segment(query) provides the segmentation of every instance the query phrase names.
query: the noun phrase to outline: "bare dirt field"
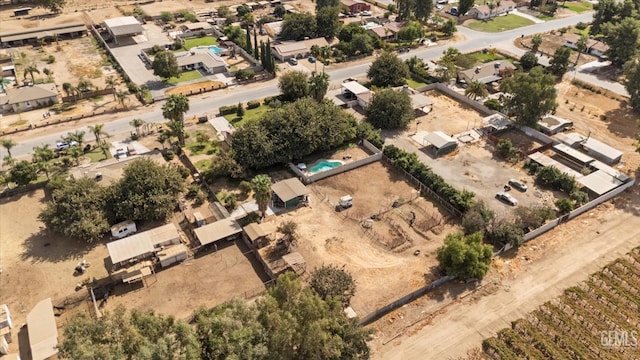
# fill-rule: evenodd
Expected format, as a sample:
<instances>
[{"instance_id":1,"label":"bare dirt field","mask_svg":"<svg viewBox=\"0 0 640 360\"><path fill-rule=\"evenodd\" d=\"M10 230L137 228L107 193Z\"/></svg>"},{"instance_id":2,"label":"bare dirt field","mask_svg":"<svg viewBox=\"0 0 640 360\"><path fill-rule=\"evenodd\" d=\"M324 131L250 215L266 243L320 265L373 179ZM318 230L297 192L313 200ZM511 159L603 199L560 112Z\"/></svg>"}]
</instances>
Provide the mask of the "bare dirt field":
<instances>
[{"instance_id":1,"label":"bare dirt field","mask_svg":"<svg viewBox=\"0 0 640 360\"><path fill-rule=\"evenodd\" d=\"M418 117L416 120L421 122L418 126L418 130L433 131L441 131L449 135L456 134L472 129L482 124L482 116L476 111L465 105L460 103L437 91L433 90L423 94L434 102L432 109L429 114Z\"/></svg>"},{"instance_id":2,"label":"bare dirt field","mask_svg":"<svg viewBox=\"0 0 640 360\"><path fill-rule=\"evenodd\" d=\"M545 145L536 139L526 135L526 134L518 130L513 130L500 134L498 137L501 139L506 139L510 141L516 149L526 152L534 149L543 145Z\"/></svg>"},{"instance_id":3,"label":"bare dirt field","mask_svg":"<svg viewBox=\"0 0 640 360\"><path fill-rule=\"evenodd\" d=\"M547 33L542 33L543 41L539 48L539 52L544 52L544 54L550 57L553 55L557 48L562 47L565 41L563 35L558 32L551 32ZM583 54L578 58L578 51L571 51L570 62L573 65L578 59L578 66L597 60L597 57L589 54ZM523 49L530 49L532 45L531 42L533 36L528 36L522 39L519 37L513 42L517 47Z\"/></svg>"},{"instance_id":4,"label":"bare dirt field","mask_svg":"<svg viewBox=\"0 0 640 360\"><path fill-rule=\"evenodd\" d=\"M376 162L317 182L312 186L311 205L281 216L281 220L292 220L298 223L299 240L297 249L305 258L308 272L324 264L344 265L353 275L357 283L357 292L352 301L353 308L359 315L363 316L388 302L422 286L432 279L431 268L436 263L433 251L442 244L443 237L455 227L443 221L439 228L424 232L423 236L409 229L402 215L414 211L418 222L433 217L443 219L447 216L423 198L395 209L386 214L399 225L408 236L408 245L394 251L376 238L366 234L360 219L368 218L382 209L390 209L393 201L401 198L408 200L415 196L414 189L406 183L398 173L380 162ZM398 237L399 233L390 226L388 220L375 220L371 228L384 238ZM353 195L353 207L339 214L334 209L339 197L346 194ZM414 250L422 250L419 256L414 255Z\"/></svg>"}]
</instances>

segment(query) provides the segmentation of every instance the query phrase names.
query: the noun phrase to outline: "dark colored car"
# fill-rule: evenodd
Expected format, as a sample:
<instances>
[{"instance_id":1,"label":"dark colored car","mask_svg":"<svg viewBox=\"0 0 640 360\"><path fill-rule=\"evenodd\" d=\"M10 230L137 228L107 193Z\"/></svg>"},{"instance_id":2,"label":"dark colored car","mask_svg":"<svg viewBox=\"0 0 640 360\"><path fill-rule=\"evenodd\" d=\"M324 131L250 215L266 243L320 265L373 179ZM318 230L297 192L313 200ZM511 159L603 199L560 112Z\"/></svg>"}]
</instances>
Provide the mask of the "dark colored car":
<instances>
[{"instance_id":1,"label":"dark colored car","mask_svg":"<svg viewBox=\"0 0 640 360\"><path fill-rule=\"evenodd\" d=\"M510 179L508 182L509 185L514 188L522 192L526 192L528 188L525 184L515 179Z\"/></svg>"}]
</instances>

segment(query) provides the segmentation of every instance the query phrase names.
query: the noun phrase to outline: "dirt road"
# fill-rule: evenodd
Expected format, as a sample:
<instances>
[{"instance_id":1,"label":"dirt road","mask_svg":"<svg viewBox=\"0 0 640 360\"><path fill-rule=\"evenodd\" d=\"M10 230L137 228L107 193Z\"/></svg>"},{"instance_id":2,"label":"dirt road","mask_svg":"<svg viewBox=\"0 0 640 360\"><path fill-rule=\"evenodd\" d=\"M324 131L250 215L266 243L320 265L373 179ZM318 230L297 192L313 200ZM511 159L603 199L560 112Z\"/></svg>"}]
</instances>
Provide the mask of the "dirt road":
<instances>
[{"instance_id":1,"label":"dirt road","mask_svg":"<svg viewBox=\"0 0 640 360\"><path fill-rule=\"evenodd\" d=\"M483 339L494 335L501 328L510 326L510 322L523 316L545 302L561 294L563 290L584 280L599 268L640 245L640 232L638 215L632 208L614 209L596 221L583 217L573 220L580 223L579 231L572 231L573 239L564 242L545 258L529 264L526 272L512 280L504 281L500 289L476 302L465 300L448 308L447 313L435 319L432 325L426 326L407 337L402 337L377 350L374 359L447 359L465 355L469 349L480 346ZM561 227L552 231L564 231Z\"/></svg>"}]
</instances>

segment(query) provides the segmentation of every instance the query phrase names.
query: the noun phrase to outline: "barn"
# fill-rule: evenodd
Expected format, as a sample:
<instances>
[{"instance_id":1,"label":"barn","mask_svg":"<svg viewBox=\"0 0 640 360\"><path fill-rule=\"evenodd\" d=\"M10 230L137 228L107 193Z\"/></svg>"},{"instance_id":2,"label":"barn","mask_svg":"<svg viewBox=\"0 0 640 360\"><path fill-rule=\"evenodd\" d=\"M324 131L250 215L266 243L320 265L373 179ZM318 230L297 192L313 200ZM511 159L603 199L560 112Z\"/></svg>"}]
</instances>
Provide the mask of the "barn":
<instances>
[{"instance_id":1,"label":"barn","mask_svg":"<svg viewBox=\"0 0 640 360\"><path fill-rule=\"evenodd\" d=\"M128 37L144 33L144 29L140 23L135 17L131 16L124 16L105 20L104 23L107 30L113 39L114 43L118 44L118 38Z\"/></svg>"},{"instance_id":2,"label":"barn","mask_svg":"<svg viewBox=\"0 0 640 360\"><path fill-rule=\"evenodd\" d=\"M437 155L442 155L454 150L457 146L456 140L440 131L434 131L424 136L424 141L435 148Z\"/></svg>"}]
</instances>

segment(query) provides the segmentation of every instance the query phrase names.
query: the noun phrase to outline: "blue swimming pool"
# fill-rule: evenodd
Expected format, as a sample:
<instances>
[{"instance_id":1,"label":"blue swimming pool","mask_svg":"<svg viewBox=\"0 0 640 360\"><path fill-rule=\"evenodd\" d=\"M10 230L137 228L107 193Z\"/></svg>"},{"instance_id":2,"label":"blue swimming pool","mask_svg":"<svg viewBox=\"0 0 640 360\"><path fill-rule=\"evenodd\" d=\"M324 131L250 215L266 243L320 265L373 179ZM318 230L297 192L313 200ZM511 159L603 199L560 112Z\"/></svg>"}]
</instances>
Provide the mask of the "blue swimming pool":
<instances>
[{"instance_id":1,"label":"blue swimming pool","mask_svg":"<svg viewBox=\"0 0 640 360\"><path fill-rule=\"evenodd\" d=\"M337 167L342 165L342 162L338 161L334 161L326 160L322 159L324 160L320 160L310 167L309 168L309 172L313 174L316 173L326 171Z\"/></svg>"},{"instance_id":2,"label":"blue swimming pool","mask_svg":"<svg viewBox=\"0 0 640 360\"><path fill-rule=\"evenodd\" d=\"M209 51L216 55L222 53L223 51L223 49L218 47L218 46L213 45L208 47Z\"/></svg>"}]
</instances>

